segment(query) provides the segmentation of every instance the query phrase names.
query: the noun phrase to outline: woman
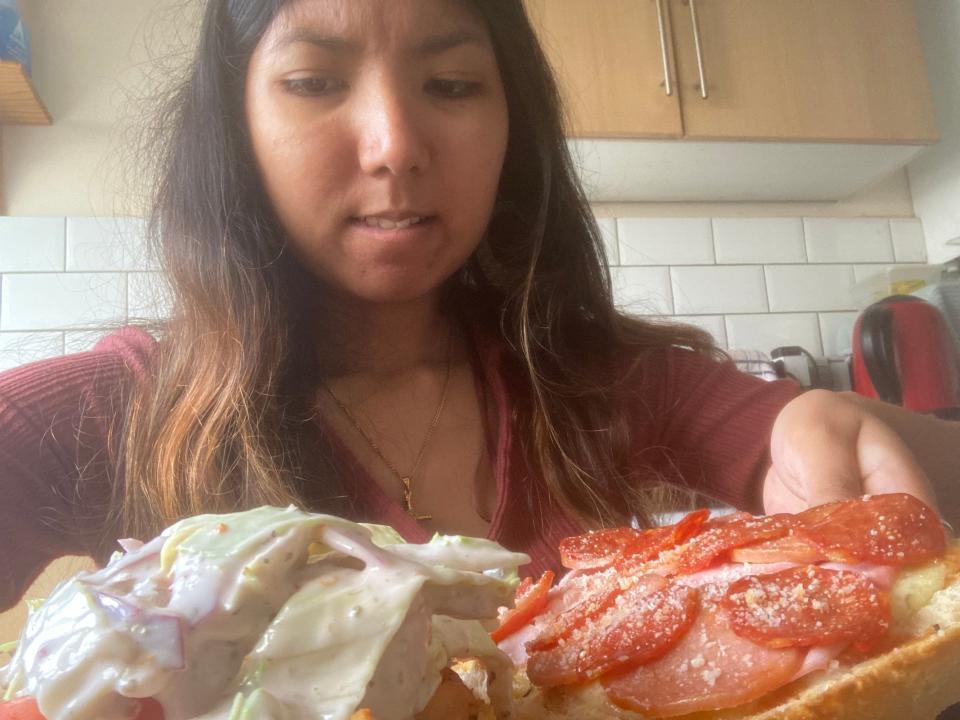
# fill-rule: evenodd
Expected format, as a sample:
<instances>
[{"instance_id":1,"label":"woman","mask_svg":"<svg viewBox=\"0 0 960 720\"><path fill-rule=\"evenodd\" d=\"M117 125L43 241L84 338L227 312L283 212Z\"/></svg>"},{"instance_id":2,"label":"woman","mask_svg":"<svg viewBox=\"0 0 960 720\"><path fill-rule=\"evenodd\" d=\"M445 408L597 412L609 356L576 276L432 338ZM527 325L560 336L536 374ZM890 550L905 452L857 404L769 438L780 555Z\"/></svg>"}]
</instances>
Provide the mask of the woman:
<instances>
[{"instance_id":1,"label":"woman","mask_svg":"<svg viewBox=\"0 0 960 720\"><path fill-rule=\"evenodd\" d=\"M665 483L692 488L751 510L785 511L862 492L909 491L933 503L927 479L946 477L958 432L949 424L827 393L797 394L792 384L764 384L735 370L698 330L630 319L615 312L598 233L567 156L555 87L518 0L210 0L190 75L160 116L163 138L153 222L175 293L175 308L157 343L141 329L125 329L101 341L94 351L19 368L0 377L0 456L3 460L1 522L11 539L0 552L0 608L14 603L40 567L60 553L90 553L103 560L118 535L147 536L181 516L285 502L393 525L411 541L437 531L489 536L533 556L532 573L556 563L556 541L587 526L649 519L651 490Z\"/></svg>"}]
</instances>

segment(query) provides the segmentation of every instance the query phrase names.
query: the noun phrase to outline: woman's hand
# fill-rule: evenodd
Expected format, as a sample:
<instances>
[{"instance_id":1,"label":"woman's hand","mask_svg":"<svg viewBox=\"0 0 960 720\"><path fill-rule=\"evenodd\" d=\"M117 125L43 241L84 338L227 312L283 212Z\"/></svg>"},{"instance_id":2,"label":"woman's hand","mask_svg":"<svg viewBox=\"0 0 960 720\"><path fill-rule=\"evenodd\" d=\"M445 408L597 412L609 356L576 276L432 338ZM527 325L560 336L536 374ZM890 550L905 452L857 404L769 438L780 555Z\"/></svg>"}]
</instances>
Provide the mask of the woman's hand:
<instances>
[{"instance_id":1,"label":"woman's hand","mask_svg":"<svg viewBox=\"0 0 960 720\"><path fill-rule=\"evenodd\" d=\"M868 494L903 492L913 494L936 509L937 503L929 479L908 446L897 432L858 402L846 396L822 390L814 390L801 395L784 407L774 425L771 440L771 467L766 476L763 489L764 508L767 513L796 512L817 504ZM910 413L904 413L921 424L930 419Z\"/></svg>"}]
</instances>

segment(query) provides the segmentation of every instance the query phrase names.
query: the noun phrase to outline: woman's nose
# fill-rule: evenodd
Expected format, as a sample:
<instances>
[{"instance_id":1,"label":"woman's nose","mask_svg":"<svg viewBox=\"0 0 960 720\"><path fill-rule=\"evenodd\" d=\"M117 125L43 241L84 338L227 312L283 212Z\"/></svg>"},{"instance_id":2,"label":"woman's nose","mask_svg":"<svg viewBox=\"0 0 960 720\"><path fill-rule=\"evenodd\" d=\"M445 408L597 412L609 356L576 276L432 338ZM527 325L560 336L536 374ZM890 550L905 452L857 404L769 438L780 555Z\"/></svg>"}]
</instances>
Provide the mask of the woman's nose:
<instances>
[{"instance_id":1,"label":"woman's nose","mask_svg":"<svg viewBox=\"0 0 960 720\"><path fill-rule=\"evenodd\" d=\"M359 156L360 166L364 172L373 175L386 173L398 176L410 173L423 172L429 164L430 154L427 137L414 102L405 98L397 90L386 87L378 87L369 91L358 112Z\"/></svg>"}]
</instances>

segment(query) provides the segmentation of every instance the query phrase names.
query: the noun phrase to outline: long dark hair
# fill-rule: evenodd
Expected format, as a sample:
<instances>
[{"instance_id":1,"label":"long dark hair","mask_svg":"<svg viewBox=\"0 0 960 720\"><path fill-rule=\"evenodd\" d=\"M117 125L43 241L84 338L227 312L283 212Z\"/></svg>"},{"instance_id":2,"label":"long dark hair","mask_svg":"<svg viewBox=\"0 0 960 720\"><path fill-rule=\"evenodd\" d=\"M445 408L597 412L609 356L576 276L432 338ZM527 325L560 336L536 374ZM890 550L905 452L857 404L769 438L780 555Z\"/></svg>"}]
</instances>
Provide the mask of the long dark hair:
<instances>
[{"instance_id":1,"label":"long dark hair","mask_svg":"<svg viewBox=\"0 0 960 720\"><path fill-rule=\"evenodd\" d=\"M286 0L208 0L197 52L184 82L169 96L155 120L156 185L150 228L173 287L175 304L155 358L151 381L135 388L122 434L122 462L127 481L118 487L114 505L127 533L143 536L184 515L307 500L336 510L335 499L349 494L320 456L310 453L310 389L316 387L314 346L306 318L317 309L313 280L284 248L283 235L259 181L244 123L243 90L248 65L255 47ZM578 181L566 146L558 90L520 0L469 0L487 23L506 92L510 121L509 141L494 214L479 250L447 285L448 302L461 319L502 344L504 361L518 408L517 431L527 458L555 498L589 522L623 522L631 516L647 517L646 489L658 478L652 469L641 469L632 451L622 378L633 374L646 353L676 344L711 353L710 337L696 329L630 319L616 311L599 230Z\"/></svg>"}]
</instances>

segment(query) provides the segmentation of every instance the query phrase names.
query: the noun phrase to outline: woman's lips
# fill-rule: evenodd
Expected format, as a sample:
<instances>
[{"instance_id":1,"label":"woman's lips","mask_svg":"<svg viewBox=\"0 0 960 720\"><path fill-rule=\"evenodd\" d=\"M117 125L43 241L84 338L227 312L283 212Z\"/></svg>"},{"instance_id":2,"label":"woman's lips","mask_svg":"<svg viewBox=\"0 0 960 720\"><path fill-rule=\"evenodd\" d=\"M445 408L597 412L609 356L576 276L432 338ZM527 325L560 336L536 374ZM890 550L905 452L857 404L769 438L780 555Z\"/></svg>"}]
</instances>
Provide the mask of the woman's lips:
<instances>
[{"instance_id":1,"label":"woman's lips","mask_svg":"<svg viewBox=\"0 0 960 720\"><path fill-rule=\"evenodd\" d=\"M358 221L370 227L389 230L394 229L403 229L420 223L429 217L422 215L412 215L404 218L390 218L374 216L369 216L357 218Z\"/></svg>"},{"instance_id":2,"label":"woman's lips","mask_svg":"<svg viewBox=\"0 0 960 720\"><path fill-rule=\"evenodd\" d=\"M351 218L349 222L350 226L364 233L379 237L413 237L429 229L435 222L435 216L415 216L417 217L395 221L376 217L360 218Z\"/></svg>"}]
</instances>

